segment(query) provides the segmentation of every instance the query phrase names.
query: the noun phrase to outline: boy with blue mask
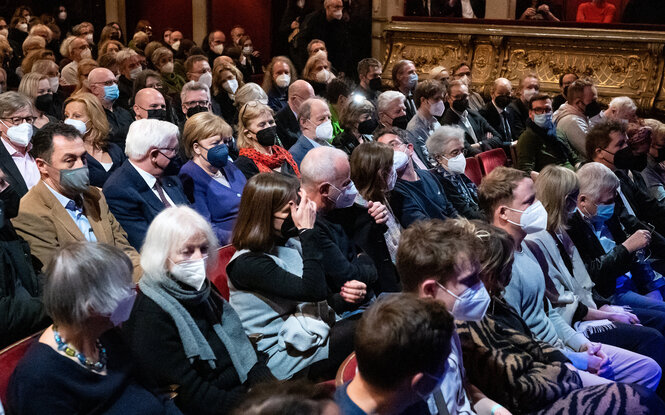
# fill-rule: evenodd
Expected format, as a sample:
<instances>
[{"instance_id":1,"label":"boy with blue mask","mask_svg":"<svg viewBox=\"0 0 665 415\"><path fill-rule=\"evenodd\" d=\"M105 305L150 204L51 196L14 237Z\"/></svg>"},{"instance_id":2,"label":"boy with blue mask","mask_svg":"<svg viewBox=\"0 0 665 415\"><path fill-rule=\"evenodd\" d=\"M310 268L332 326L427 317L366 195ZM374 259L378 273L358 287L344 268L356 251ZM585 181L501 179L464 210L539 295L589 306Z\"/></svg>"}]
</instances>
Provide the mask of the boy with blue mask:
<instances>
[{"instance_id":1,"label":"boy with blue mask","mask_svg":"<svg viewBox=\"0 0 665 415\"><path fill-rule=\"evenodd\" d=\"M557 348L572 362L585 386L597 385L614 381L628 383L637 383L653 390L658 386L662 370L653 359L610 345L589 342L587 338L567 324L548 299L553 295L548 285L548 274L546 260L542 251L535 244L525 240L526 235L546 230L547 212L536 198L533 182L525 173L511 168L499 167L484 178L479 189L479 202L492 224L508 232L513 237L515 254L510 283L506 286L504 298L525 321L536 338Z\"/></svg>"},{"instance_id":2,"label":"boy with blue mask","mask_svg":"<svg viewBox=\"0 0 665 415\"><path fill-rule=\"evenodd\" d=\"M490 302L489 295L479 278L480 267L478 254L483 247L482 241L472 232L468 232L468 224L465 220L449 219L445 221L434 219L414 223L402 233L397 254L397 266L405 292L413 293L422 298L431 298L444 305L456 320L469 321L477 321L482 319ZM488 398L467 380L462 359L462 350L458 335L455 331L451 337L451 352L448 357L446 369L441 378L441 384L427 399L430 413L471 414L486 414L505 415L511 413L496 402Z\"/></svg>"},{"instance_id":3,"label":"boy with blue mask","mask_svg":"<svg viewBox=\"0 0 665 415\"><path fill-rule=\"evenodd\" d=\"M565 139L557 131L552 120L552 101L548 95L542 95L538 94L529 101L529 118L526 123L526 128L517 141L517 156L518 168L528 173L532 171L539 171L544 167L550 164L554 164L573 169L580 161L576 154Z\"/></svg>"}]
</instances>

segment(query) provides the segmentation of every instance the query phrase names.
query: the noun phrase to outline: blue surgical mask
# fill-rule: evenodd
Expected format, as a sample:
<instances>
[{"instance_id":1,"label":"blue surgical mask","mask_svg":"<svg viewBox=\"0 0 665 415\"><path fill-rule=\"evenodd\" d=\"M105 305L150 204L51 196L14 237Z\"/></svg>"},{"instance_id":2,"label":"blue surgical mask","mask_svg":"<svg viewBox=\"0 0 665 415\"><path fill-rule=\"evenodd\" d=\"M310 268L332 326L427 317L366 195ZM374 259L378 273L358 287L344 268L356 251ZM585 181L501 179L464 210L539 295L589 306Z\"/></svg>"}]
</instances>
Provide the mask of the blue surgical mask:
<instances>
[{"instance_id":1,"label":"blue surgical mask","mask_svg":"<svg viewBox=\"0 0 665 415\"><path fill-rule=\"evenodd\" d=\"M105 92L104 99L107 101L115 101L119 96L119 89L117 85L118 84L114 84L109 86L104 86L104 94Z\"/></svg>"},{"instance_id":2,"label":"blue surgical mask","mask_svg":"<svg viewBox=\"0 0 665 415\"><path fill-rule=\"evenodd\" d=\"M414 90L418 82L418 75L414 73L409 75L409 79L408 80L410 89Z\"/></svg>"},{"instance_id":3,"label":"blue surgical mask","mask_svg":"<svg viewBox=\"0 0 665 415\"><path fill-rule=\"evenodd\" d=\"M552 113L546 113L544 114L535 114L534 117L534 123L538 126L545 129L549 129L552 124Z\"/></svg>"},{"instance_id":4,"label":"blue surgical mask","mask_svg":"<svg viewBox=\"0 0 665 415\"><path fill-rule=\"evenodd\" d=\"M593 219L596 221L600 221L605 222L613 216L615 204L611 203L609 204L597 204L597 210L596 214Z\"/></svg>"}]
</instances>

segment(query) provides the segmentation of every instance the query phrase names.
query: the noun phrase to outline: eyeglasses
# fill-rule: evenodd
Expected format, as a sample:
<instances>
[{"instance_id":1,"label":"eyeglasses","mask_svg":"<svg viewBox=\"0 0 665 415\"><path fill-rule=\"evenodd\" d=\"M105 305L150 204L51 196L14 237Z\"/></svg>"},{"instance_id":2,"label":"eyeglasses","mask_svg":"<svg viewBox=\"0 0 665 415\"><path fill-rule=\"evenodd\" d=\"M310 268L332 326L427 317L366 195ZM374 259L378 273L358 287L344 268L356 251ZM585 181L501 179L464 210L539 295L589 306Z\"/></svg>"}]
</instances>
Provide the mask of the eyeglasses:
<instances>
[{"instance_id":1,"label":"eyeglasses","mask_svg":"<svg viewBox=\"0 0 665 415\"><path fill-rule=\"evenodd\" d=\"M158 83L150 85L146 84L146 88L149 88L160 89L164 86L162 85L164 84Z\"/></svg>"},{"instance_id":2,"label":"eyeglasses","mask_svg":"<svg viewBox=\"0 0 665 415\"><path fill-rule=\"evenodd\" d=\"M253 107L251 108L257 107L260 105L264 105L263 103L257 100L251 100L253 101L249 101L243 106L239 115L239 119L243 119L244 115L245 112L248 107Z\"/></svg>"},{"instance_id":3,"label":"eyeglasses","mask_svg":"<svg viewBox=\"0 0 665 415\"><path fill-rule=\"evenodd\" d=\"M201 100L199 101L191 101L185 102L185 106L189 108L197 106L201 106L206 107L209 105L209 101L207 100Z\"/></svg>"},{"instance_id":4,"label":"eyeglasses","mask_svg":"<svg viewBox=\"0 0 665 415\"><path fill-rule=\"evenodd\" d=\"M452 158L456 157L460 154L463 154L465 157L468 153L468 150L465 148L461 149L456 149L451 152L450 151L449 157L447 157L445 158ZM436 157L445 157L444 155L443 152L442 154L440 154Z\"/></svg>"},{"instance_id":5,"label":"eyeglasses","mask_svg":"<svg viewBox=\"0 0 665 415\"><path fill-rule=\"evenodd\" d=\"M158 148L158 151L163 155L170 160L174 159L178 149L178 147L173 147L169 148ZM171 157L167 156L162 150L166 151L174 155Z\"/></svg>"},{"instance_id":6,"label":"eyeglasses","mask_svg":"<svg viewBox=\"0 0 665 415\"><path fill-rule=\"evenodd\" d=\"M117 84L117 81L115 80L107 80L109 81L102 82L98 82L92 83L92 85L101 84L99 85L107 86L111 86Z\"/></svg>"},{"instance_id":7,"label":"eyeglasses","mask_svg":"<svg viewBox=\"0 0 665 415\"><path fill-rule=\"evenodd\" d=\"M12 124L17 125L21 124L25 122L32 125L35 121L37 117L32 116L28 116L26 117L19 117L1 118L4 120L9 120Z\"/></svg>"}]
</instances>

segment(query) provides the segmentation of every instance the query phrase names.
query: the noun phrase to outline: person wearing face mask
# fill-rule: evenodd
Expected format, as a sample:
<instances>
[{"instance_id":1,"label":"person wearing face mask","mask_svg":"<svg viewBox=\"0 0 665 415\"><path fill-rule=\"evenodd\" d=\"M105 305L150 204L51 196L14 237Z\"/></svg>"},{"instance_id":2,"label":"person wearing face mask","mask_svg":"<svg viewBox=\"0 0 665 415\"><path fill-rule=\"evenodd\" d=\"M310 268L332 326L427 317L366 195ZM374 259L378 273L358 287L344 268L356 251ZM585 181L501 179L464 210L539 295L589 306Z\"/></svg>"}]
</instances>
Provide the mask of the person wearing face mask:
<instances>
[{"instance_id":1,"label":"person wearing face mask","mask_svg":"<svg viewBox=\"0 0 665 415\"><path fill-rule=\"evenodd\" d=\"M514 113L514 118L513 135L519 137L526 128L526 123L529 116L529 108L528 110L529 101L540 92L540 82L537 76L533 74L528 74L523 77L520 80L518 91L518 98L511 102L508 107Z\"/></svg>"},{"instance_id":2,"label":"person wearing face mask","mask_svg":"<svg viewBox=\"0 0 665 415\"><path fill-rule=\"evenodd\" d=\"M20 199L18 194L6 179L4 172L0 168L0 265L4 271L0 279L0 313L2 323L0 325L0 348L4 348L46 327L49 323L49 319L45 313L40 297L41 292L40 279L42 275L35 271L31 258L29 246L16 233L11 221L18 214Z\"/></svg>"},{"instance_id":3,"label":"person wearing face mask","mask_svg":"<svg viewBox=\"0 0 665 415\"><path fill-rule=\"evenodd\" d=\"M343 414L366 415L448 413L440 411L431 412L424 400L426 396L440 388L440 378L446 371L447 358L451 352L450 339L455 330L453 321L444 306L430 299L421 299L409 294L397 294L380 299L367 310L358 324L355 348L358 370L351 381L338 387L335 393L335 400Z\"/></svg>"},{"instance_id":4,"label":"person wearing face mask","mask_svg":"<svg viewBox=\"0 0 665 415\"><path fill-rule=\"evenodd\" d=\"M619 121L624 121L628 123L640 123L640 121L636 114L637 110L637 107L635 103L630 97L624 96L612 98L607 109L598 113L598 114L590 119L590 125L592 126L606 119L611 119Z\"/></svg>"},{"instance_id":5,"label":"person wearing face mask","mask_svg":"<svg viewBox=\"0 0 665 415\"><path fill-rule=\"evenodd\" d=\"M213 66L215 59L223 54L225 48L226 38L225 34L220 30L214 30L208 34L202 43L202 49L208 54L209 62Z\"/></svg>"},{"instance_id":6,"label":"person wearing face mask","mask_svg":"<svg viewBox=\"0 0 665 415\"><path fill-rule=\"evenodd\" d=\"M425 144L428 138L435 130L441 126L438 120L443 114L445 109L444 98L445 91L441 83L437 81L427 80L418 84L414 93L414 99L418 108L416 114L409 122L406 129L416 138L419 148L427 161L430 157Z\"/></svg>"},{"instance_id":7,"label":"person wearing face mask","mask_svg":"<svg viewBox=\"0 0 665 415\"><path fill-rule=\"evenodd\" d=\"M401 284L395 266L397 248L402 230L401 226L390 209L388 201L389 194L394 188L397 176L394 160L395 151L388 146L378 142L370 142L359 145L350 157L351 177L358 191L353 207L357 212L353 214L355 220L349 233L356 244L372 258L377 269L379 277L372 288L377 295L384 292L401 292ZM387 207L387 219L384 224L378 224L367 211L378 202Z\"/></svg>"},{"instance_id":8,"label":"person wearing face mask","mask_svg":"<svg viewBox=\"0 0 665 415\"><path fill-rule=\"evenodd\" d=\"M562 137L566 139L577 153L581 159L591 159L592 155L588 154L585 146L586 140L586 136L591 126L590 119L598 115L600 111L600 107L597 101L598 96L596 88L591 80L583 79L578 79L569 86L567 92L567 102L560 107L553 115L553 120L558 131Z\"/></svg>"},{"instance_id":9,"label":"person wearing face mask","mask_svg":"<svg viewBox=\"0 0 665 415\"><path fill-rule=\"evenodd\" d=\"M572 72L562 74L559 78L559 85L561 93L557 95L553 98L553 110L556 111L560 108L560 106L566 102L566 94L569 86L575 81L579 79L579 77L576 73Z\"/></svg>"},{"instance_id":10,"label":"person wearing face mask","mask_svg":"<svg viewBox=\"0 0 665 415\"><path fill-rule=\"evenodd\" d=\"M261 172L279 172L300 177L300 173L298 165L291 154L277 143L279 139L272 111L268 106L258 101L249 101L241 107L239 113L237 145L239 149L239 156L235 162L237 167L241 170L247 179Z\"/></svg>"},{"instance_id":11,"label":"person wearing face mask","mask_svg":"<svg viewBox=\"0 0 665 415\"><path fill-rule=\"evenodd\" d=\"M43 267L47 266L58 249L63 246L75 241L86 241L104 243L120 248L132 259L134 266L134 276L137 281L140 275L139 256L135 249L129 245L126 234L110 211L106 200L98 188L90 185L85 145L77 128L61 123L47 125L35 134L31 151L34 156L41 175L41 180L22 199L17 217L12 221L17 233L29 243L33 255Z\"/></svg>"},{"instance_id":12,"label":"person wearing face mask","mask_svg":"<svg viewBox=\"0 0 665 415\"><path fill-rule=\"evenodd\" d=\"M36 118L33 126L37 129L41 128L49 122L57 122L58 119L48 114L53 111L53 94L51 91L49 81L46 75L31 72L23 76L19 85L18 92L22 93L33 100Z\"/></svg>"},{"instance_id":13,"label":"person wearing face mask","mask_svg":"<svg viewBox=\"0 0 665 415\"><path fill-rule=\"evenodd\" d=\"M124 108L116 104L119 94L119 90L115 76L111 71L105 68L96 68L89 72L87 82L89 87L90 93L96 97L103 108L110 128L108 140L123 149L125 148L125 141L128 129L133 120L131 113Z\"/></svg>"},{"instance_id":14,"label":"person wearing face mask","mask_svg":"<svg viewBox=\"0 0 665 415\"><path fill-rule=\"evenodd\" d=\"M130 244L136 248L140 248L150 223L164 209L177 205L189 205L180 180L177 176L181 163L178 153L179 134L178 127L171 123L154 119L142 119L132 123L128 132L125 153L128 158L107 180L103 187L104 194L108 201L110 210L127 233Z\"/></svg>"},{"instance_id":15,"label":"person wearing face mask","mask_svg":"<svg viewBox=\"0 0 665 415\"><path fill-rule=\"evenodd\" d=\"M452 74L453 79L461 81L466 84L469 90L469 95L468 99L470 108L475 111L480 111L485 107L485 102L481 95L473 90L472 81L472 72L470 66L466 62L462 62L452 68Z\"/></svg>"},{"instance_id":16,"label":"person wearing face mask","mask_svg":"<svg viewBox=\"0 0 665 415\"><path fill-rule=\"evenodd\" d=\"M248 180L242 197L236 226L233 232L233 246L238 249L227 267L231 304L238 313L247 334L263 334L256 344L257 350L269 356L267 364L277 379L289 379L298 373L312 380L330 378L353 348L352 339L357 318L348 318L335 321L335 314L330 305L332 297L351 302L361 299L360 290L347 291L346 287L332 291L327 286L323 263L324 254L315 224L317 213L316 205L300 187L297 179L281 174L261 173Z\"/></svg>"},{"instance_id":17,"label":"person wearing face mask","mask_svg":"<svg viewBox=\"0 0 665 415\"><path fill-rule=\"evenodd\" d=\"M448 107L445 110L441 119L441 125L456 125L465 130L465 147L470 155L472 156L491 149L504 147L504 141L502 136L477 112L469 108L468 93L468 86L463 82L459 80L454 80L449 83L447 98Z\"/></svg>"},{"instance_id":18,"label":"person wearing face mask","mask_svg":"<svg viewBox=\"0 0 665 415\"><path fill-rule=\"evenodd\" d=\"M229 158L229 149L227 143L232 142L232 128L221 118L209 112L194 115L186 121L183 133L183 143L189 161L182 166L179 175L186 194L191 202L194 209L210 222L220 244L225 245L230 243L232 230L237 216L241 197L246 181L245 177Z\"/></svg>"},{"instance_id":19,"label":"person wearing face mask","mask_svg":"<svg viewBox=\"0 0 665 415\"><path fill-rule=\"evenodd\" d=\"M301 128L298 120L298 116L302 103L309 99L314 98L315 94L314 90L310 84L304 80L295 80L288 88L288 96L287 105L280 110L275 115L275 121L277 128L277 133L285 149L289 149L297 142L301 134Z\"/></svg>"},{"instance_id":20,"label":"person wearing face mask","mask_svg":"<svg viewBox=\"0 0 665 415\"><path fill-rule=\"evenodd\" d=\"M27 193L29 189L39 182L40 176L37 166L33 157L29 152L32 146L31 142L34 131L33 126L34 119L33 112L33 105L30 99L21 93L11 91L0 94L0 133L0 140L3 144L0 148L0 163L7 177L7 180L21 197Z\"/></svg>"},{"instance_id":21,"label":"person wearing face mask","mask_svg":"<svg viewBox=\"0 0 665 415\"><path fill-rule=\"evenodd\" d=\"M235 104L235 96L238 89L245 85L242 74L239 69L229 64L224 63L214 66L212 73L213 73L212 86L213 101L220 107L221 115L229 124L237 124L238 118L238 108Z\"/></svg>"},{"instance_id":22,"label":"person wearing face mask","mask_svg":"<svg viewBox=\"0 0 665 415\"><path fill-rule=\"evenodd\" d=\"M391 146L395 152L395 159L394 164L397 175L396 183L390 197L390 205L395 216L403 227L408 227L416 221L431 218L445 219L457 217L459 213L448 199L441 183L431 171L414 167L414 145L406 141L405 134L399 131L387 129L378 131L375 137L376 141Z\"/></svg>"},{"instance_id":23,"label":"person wearing face mask","mask_svg":"<svg viewBox=\"0 0 665 415\"><path fill-rule=\"evenodd\" d=\"M579 162L577 155L570 147L566 140L560 137L552 121L552 101L548 95L535 95L529 103L529 111L530 117L527 121L526 129L519 138L516 148L517 152L517 168L526 172L539 171L546 166L552 164L559 165L574 170Z\"/></svg>"},{"instance_id":24,"label":"person wearing face mask","mask_svg":"<svg viewBox=\"0 0 665 415\"><path fill-rule=\"evenodd\" d=\"M65 100L64 123L76 128L83 139L86 150L86 157L91 185L101 188L110 175L123 163L126 157L118 145L107 141L110 128L102 107L94 96L88 93L79 93Z\"/></svg>"},{"instance_id":25,"label":"person wearing face mask","mask_svg":"<svg viewBox=\"0 0 665 415\"><path fill-rule=\"evenodd\" d=\"M465 174L466 163L464 143L464 131L456 126L442 126L429 137L426 143L429 152L438 165L436 169L437 177L443 186L446 195L460 216L469 219L483 219L478 203L477 187Z\"/></svg>"},{"instance_id":26,"label":"person wearing face mask","mask_svg":"<svg viewBox=\"0 0 665 415\"><path fill-rule=\"evenodd\" d=\"M377 108L379 116L379 122L384 127L394 127L406 130L409 120L408 116L406 114L405 96L400 91L385 91L378 96L377 103Z\"/></svg>"},{"instance_id":27,"label":"person wearing face mask","mask_svg":"<svg viewBox=\"0 0 665 415\"><path fill-rule=\"evenodd\" d=\"M264 90L268 95L269 100L268 104L273 111L277 113L282 109L287 106L288 97L288 87L297 80L296 70L293 64L289 58L285 56L275 56L271 61L266 68L262 86Z\"/></svg>"},{"instance_id":28,"label":"person wearing face mask","mask_svg":"<svg viewBox=\"0 0 665 415\"><path fill-rule=\"evenodd\" d=\"M541 202L536 200L533 182L523 171L505 167L498 167L485 177L479 188L480 205L492 224L512 236L515 255L510 281L505 288L504 298L524 320L536 338L560 350L572 363L580 377L584 386L589 386L607 383L605 379L618 382L635 383L655 391L660 381L661 371L657 362L650 358L610 345L591 342L581 333L574 330L563 318L550 299L555 297L562 303L566 299L559 296L549 276L549 268L543 253L536 243L524 240L527 235L543 231L547 228L548 215Z\"/></svg>"},{"instance_id":29,"label":"person wearing face mask","mask_svg":"<svg viewBox=\"0 0 665 415\"><path fill-rule=\"evenodd\" d=\"M82 37L74 37L68 41L62 42L66 49L63 55L71 60L71 62L64 66L61 71L61 81L62 85L77 85L78 79L77 75L79 62L84 59L92 59L92 54L90 48L86 40Z\"/></svg>"},{"instance_id":30,"label":"person wearing face mask","mask_svg":"<svg viewBox=\"0 0 665 415\"><path fill-rule=\"evenodd\" d=\"M182 77L174 72L173 53L169 48L164 47L160 47L151 53L150 59L153 64L161 74L164 91L165 94L173 98L177 97L186 82Z\"/></svg>"},{"instance_id":31,"label":"person wearing face mask","mask_svg":"<svg viewBox=\"0 0 665 415\"><path fill-rule=\"evenodd\" d=\"M179 206L164 210L154 220L148 230L142 249L142 264L144 271L138 286L139 290L132 313L122 328L141 381L161 390L167 390L176 384L178 391L171 400L183 413L226 414L254 386L260 382L274 380L262 357L258 358L237 314L207 277L216 269L219 244L209 223L191 208Z\"/></svg>"},{"instance_id":32,"label":"person wearing face mask","mask_svg":"<svg viewBox=\"0 0 665 415\"><path fill-rule=\"evenodd\" d=\"M375 201L365 209L354 205L358 192L350 177L350 166L347 155L339 149L321 146L310 150L302 161L302 187L308 196L316 205L317 214L315 227L320 243L323 268L328 287L328 292L341 294L341 297L336 294L328 298L328 302L338 315L354 318L366 307L375 295L372 288L377 282L378 274L372 258L355 242L353 233L355 229L352 223L356 220L365 221L372 220L379 225L384 224L388 218L388 210L382 203Z\"/></svg>"},{"instance_id":33,"label":"person wearing face mask","mask_svg":"<svg viewBox=\"0 0 665 415\"><path fill-rule=\"evenodd\" d=\"M665 234L665 203L654 198L650 193L646 182L641 172L647 165L647 156L648 146L643 144L641 150L634 146L627 146L626 123L610 120L595 125L590 129L586 139L586 148L589 158L604 165L614 172L620 183L618 203L618 212L634 222L643 222L651 225L647 226L643 224L638 227L646 230L649 227L654 227L658 236L653 240L659 244L654 254L656 258L663 259L663 251L661 235ZM665 274L665 268L661 271Z\"/></svg>"},{"instance_id":34,"label":"person wearing face mask","mask_svg":"<svg viewBox=\"0 0 665 415\"><path fill-rule=\"evenodd\" d=\"M336 77L332 71L330 62L322 52L319 52L309 58L302 72L302 78L310 83L314 89L315 93L320 96L325 95L325 91L328 83Z\"/></svg>"},{"instance_id":35,"label":"person wearing face mask","mask_svg":"<svg viewBox=\"0 0 665 415\"><path fill-rule=\"evenodd\" d=\"M343 107L341 112L340 123L344 131L336 136L331 143L333 146L342 150L350 156L356 147L363 143L372 141L372 134L378 128L378 123L375 109L372 103L361 95L354 95Z\"/></svg>"},{"instance_id":36,"label":"person wearing face mask","mask_svg":"<svg viewBox=\"0 0 665 415\"><path fill-rule=\"evenodd\" d=\"M478 111L481 116L486 119L491 126L502 135L505 141L516 141L519 137L515 132L515 114L510 105L513 100L513 88L511 82L505 78L497 78L492 85L491 96L491 101Z\"/></svg>"},{"instance_id":37,"label":"person wearing face mask","mask_svg":"<svg viewBox=\"0 0 665 415\"><path fill-rule=\"evenodd\" d=\"M383 71L383 66L379 61L373 58L366 58L358 62L357 68L359 83L357 88L354 92L354 94L361 94L376 106L378 97L378 95L382 92L383 88L381 75Z\"/></svg>"},{"instance_id":38,"label":"person wearing face mask","mask_svg":"<svg viewBox=\"0 0 665 415\"><path fill-rule=\"evenodd\" d=\"M66 413L79 411L90 412L102 407L129 413L134 411L162 413L172 415L181 414L174 403L139 383L133 372L134 366L127 346L118 328L129 316L136 298L135 286L131 278L132 264L122 251L110 245L76 242L65 247L57 253L47 271L43 299L46 310L54 323L46 329L19 362L8 387L8 410L16 414L41 413L59 411ZM48 388L41 387L46 380Z\"/></svg>"},{"instance_id":39,"label":"person wearing face mask","mask_svg":"<svg viewBox=\"0 0 665 415\"><path fill-rule=\"evenodd\" d=\"M133 111L134 111L136 120L145 119L155 119L163 121L170 121L169 113L167 111L167 107L164 96L155 88L143 88L137 92L134 101Z\"/></svg>"},{"instance_id":40,"label":"person wearing face mask","mask_svg":"<svg viewBox=\"0 0 665 415\"><path fill-rule=\"evenodd\" d=\"M117 63L119 67L120 75L118 82L119 96L117 100L117 105L129 110L130 106L130 101L133 95L133 87L135 79L142 73L142 67L139 61L138 55L133 49L125 48L117 53L115 57Z\"/></svg>"},{"instance_id":41,"label":"person wearing face mask","mask_svg":"<svg viewBox=\"0 0 665 415\"><path fill-rule=\"evenodd\" d=\"M245 79L251 79L252 75L257 75L263 73L260 56L260 52L254 49L252 39L246 35L240 37L238 46L241 50L240 56L237 61L237 65Z\"/></svg>"},{"instance_id":42,"label":"person wearing face mask","mask_svg":"<svg viewBox=\"0 0 665 415\"><path fill-rule=\"evenodd\" d=\"M322 146L330 147L333 140L333 130L330 111L328 105L323 99L317 98L313 98L305 101L300 105L298 116L298 121L300 125L300 135L297 142L288 150L299 167L306 154L314 148Z\"/></svg>"},{"instance_id":43,"label":"person wearing face mask","mask_svg":"<svg viewBox=\"0 0 665 415\"><path fill-rule=\"evenodd\" d=\"M414 99L413 93L418 83L418 75L414 63L409 60L402 60L394 64L392 71L392 79L394 87L397 91L401 92L405 97L404 103L406 112L407 123L415 116L417 109Z\"/></svg>"},{"instance_id":44,"label":"person wearing face mask","mask_svg":"<svg viewBox=\"0 0 665 415\"><path fill-rule=\"evenodd\" d=\"M658 120L654 119L644 119L645 128L649 130L650 140L650 146L647 161L647 167L643 170L642 174L648 186L651 195L657 200L661 202L665 200L665 163L662 162L665 161L665 124Z\"/></svg>"},{"instance_id":45,"label":"person wearing face mask","mask_svg":"<svg viewBox=\"0 0 665 415\"><path fill-rule=\"evenodd\" d=\"M477 413L490 413L493 407L500 414L527 412L543 414L596 412L603 413L610 411L609 406L621 413L661 411L662 402L657 398L655 393L634 385L611 383L584 388L577 370L561 351L535 338L527 324L513 307L505 301L503 292L511 280L511 271L515 256L513 238L506 232L484 222L475 221L467 224L465 234L479 240L482 244L475 253L480 263L479 277L491 297L484 319L476 321L466 320L457 324L457 332L462 343L466 378L469 383L495 399L498 404L483 405L483 400L478 401L474 407ZM618 397L610 403L606 396ZM507 379L503 382L496 382L496 379ZM548 387L542 388L545 383Z\"/></svg>"}]
</instances>

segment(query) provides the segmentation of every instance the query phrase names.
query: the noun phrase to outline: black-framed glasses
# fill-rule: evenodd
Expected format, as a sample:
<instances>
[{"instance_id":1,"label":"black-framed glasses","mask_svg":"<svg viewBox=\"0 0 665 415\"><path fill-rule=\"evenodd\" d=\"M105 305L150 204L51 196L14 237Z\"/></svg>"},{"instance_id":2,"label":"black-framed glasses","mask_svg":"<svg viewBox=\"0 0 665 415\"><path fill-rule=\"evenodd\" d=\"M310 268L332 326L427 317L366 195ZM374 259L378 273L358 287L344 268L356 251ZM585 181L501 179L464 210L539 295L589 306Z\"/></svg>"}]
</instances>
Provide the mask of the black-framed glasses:
<instances>
[{"instance_id":1,"label":"black-framed glasses","mask_svg":"<svg viewBox=\"0 0 665 415\"><path fill-rule=\"evenodd\" d=\"M25 117L12 117L2 118L3 120L7 120L11 121L12 124L17 125L21 124L25 122L32 125L38 117L31 116L27 116Z\"/></svg>"},{"instance_id":2,"label":"black-framed glasses","mask_svg":"<svg viewBox=\"0 0 665 415\"><path fill-rule=\"evenodd\" d=\"M189 101L185 103L185 106L189 108L197 106L201 106L206 107L209 105L209 101L207 100L201 100L199 101Z\"/></svg>"}]
</instances>

